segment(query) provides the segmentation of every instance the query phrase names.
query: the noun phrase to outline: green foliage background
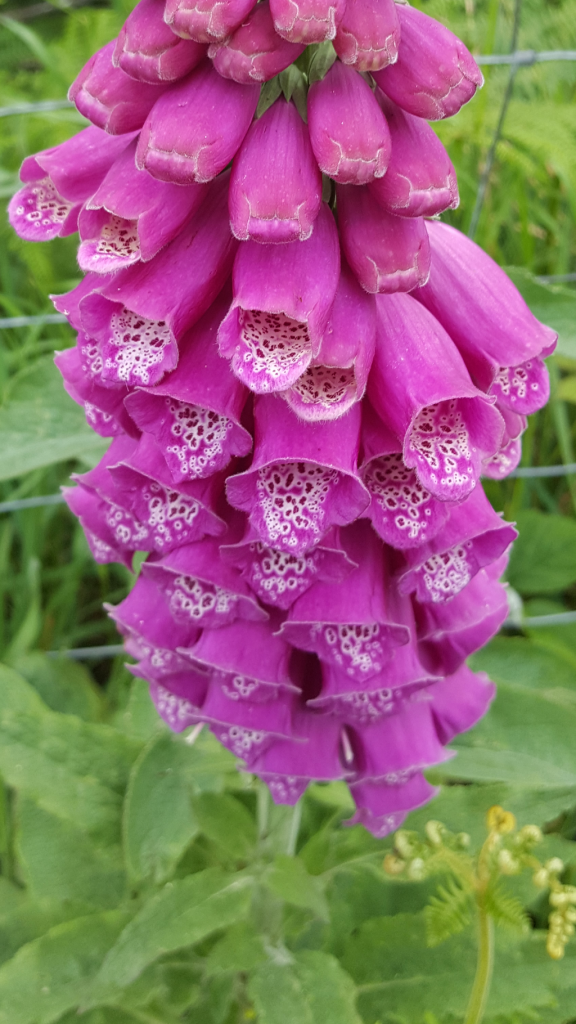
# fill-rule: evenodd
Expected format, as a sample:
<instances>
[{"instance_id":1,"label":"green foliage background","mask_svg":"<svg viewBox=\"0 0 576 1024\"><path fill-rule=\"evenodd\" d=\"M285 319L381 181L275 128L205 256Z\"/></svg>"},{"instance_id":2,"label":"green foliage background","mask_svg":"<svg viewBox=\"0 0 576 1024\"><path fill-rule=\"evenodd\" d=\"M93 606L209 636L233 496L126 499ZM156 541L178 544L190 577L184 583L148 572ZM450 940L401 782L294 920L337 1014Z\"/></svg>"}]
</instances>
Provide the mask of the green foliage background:
<instances>
[{"instance_id":1,"label":"green foliage background","mask_svg":"<svg viewBox=\"0 0 576 1024\"><path fill-rule=\"evenodd\" d=\"M168 733L151 708L144 683L132 679L119 660L92 663L92 669L44 652L118 641L100 605L121 600L134 578L122 568L94 565L80 530L64 507L54 506L0 517L0 784L0 1024L185 1024L458 1024L463 1018L475 968L475 935L473 927L433 948L426 947L424 912L434 886L389 881L380 866L390 841L377 842L361 829L341 827L352 806L341 785L312 786L303 803L296 852L292 857L296 822L292 810L270 806L263 791L203 732L193 745ZM504 632L472 660L498 683L498 696L486 720L454 744L455 757L430 777L442 787L434 805L411 815L407 826L420 829L431 816L481 842L487 807L500 802L523 823L538 823L546 832L544 856L561 856L568 865L564 881L576 883L576 626L525 627ZM525 466L575 461L576 289L544 285L533 277L576 271L576 63L557 62L519 71L476 238L509 271L538 316L560 330L559 354L549 361L554 393L548 409L532 418L524 446ZM53 493L72 471L94 465L104 448L63 391L50 354L74 342L68 328L54 325L0 333L0 499ZM576 477L489 483L488 496L521 529L507 575L530 616L576 608ZM29 4L0 3L0 105L62 97L90 53L114 36L133 3L119 0L13 21ZM532 926L527 935L501 934L487 1019L495 1024L576 1022L576 942L558 964L544 954L547 902L525 883L511 881L511 889L527 908ZM68 290L78 279L73 238L39 246L22 243L0 224L0 316L49 312L48 293ZM458 170L462 203L449 219L466 231L509 71L486 67L486 87L457 117L436 126ZM68 138L84 124L73 109L0 119L0 191L6 200L17 187L17 169L25 155ZM421 7L451 26L475 52L507 52L512 30L512 0L422 0ZM523 0L520 49L576 48L576 0Z\"/></svg>"}]
</instances>

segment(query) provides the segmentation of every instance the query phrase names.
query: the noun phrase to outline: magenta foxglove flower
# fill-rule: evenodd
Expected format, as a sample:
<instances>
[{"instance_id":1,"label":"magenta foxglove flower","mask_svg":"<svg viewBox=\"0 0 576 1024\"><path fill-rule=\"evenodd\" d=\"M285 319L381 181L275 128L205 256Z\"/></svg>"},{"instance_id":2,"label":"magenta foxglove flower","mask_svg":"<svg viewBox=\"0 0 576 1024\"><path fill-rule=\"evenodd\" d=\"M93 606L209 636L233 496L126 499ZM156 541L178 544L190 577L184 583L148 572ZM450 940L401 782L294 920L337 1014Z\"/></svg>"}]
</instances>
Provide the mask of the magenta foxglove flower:
<instances>
[{"instance_id":1,"label":"magenta foxglove flower","mask_svg":"<svg viewBox=\"0 0 576 1024\"><path fill-rule=\"evenodd\" d=\"M349 724L360 726L367 725L395 712L412 700L423 699L421 691L438 681L440 677L424 669L418 659L415 644L411 642L393 649L382 670L369 678L359 681L342 667L324 662L322 666L322 687L319 696L309 701L309 706L316 708L327 714L333 714Z\"/></svg>"},{"instance_id":2,"label":"magenta foxglove flower","mask_svg":"<svg viewBox=\"0 0 576 1024\"><path fill-rule=\"evenodd\" d=\"M147 561L143 573L153 580L166 597L174 620L192 624L207 631L227 626L238 620L260 622L266 621L268 617L257 601L238 571L219 558L219 541L210 538L194 543L183 543L161 559Z\"/></svg>"},{"instance_id":3,"label":"magenta foxglove flower","mask_svg":"<svg viewBox=\"0 0 576 1024\"><path fill-rule=\"evenodd\" d=\"M220 3L213 0L166 0L164 19L173 32L185 39L190 39L203 43L209 43L226 39L243 22L255 5L255 0L226 0Z\"/></svg>"},{"instance_id":4,"label":"magenta foxglove flower","mask_svg":"<svg viewBox=\"0 0 576 1024\"><path fill-rule=\"evenodd\" d=\"M239 702L247 701L267 704L273 701L281 693L300 693L299 689L292 680L290 673L290 660L293 649L274 632L274 625L270 622L238 620L233 623L215 630L204 630L197 641L183 652L187 660L197 669L208 673L228 700Z\"/></svg>"},{"instance_id":5,"label":"magenta foxglove flower","mask_svg":"<svg viewBox=\"0 0 576 1024\"><path fill-rule=\"evenodd\" d=\"M250 128L234 160L230 182L229 197L230 222L233 233L237 239L266 243L280 243L302 241L309 238L320 210L322 198L322 185L321 176L311 148L308 130L292 102L279 98Z\"/></svg>"},{"instance_id":6,"label":"magenta foxglove flower","mask_svg":"<svg viewBox=\"0 0 576 1024\"><path fill-rule=\"evenodd\" d=\"M115 66L112 61L115 45L114 39L90 58L69 89L68 97L82 114L96 126L113 135L118 135L138 131L143 125L151 109L166 90L167 85L151 84L137 81Z\"/></svg>"},{"instance_id":7,"label":"magenta foxglove flower","mask_svg":"<svg viewBox=\"0 0 576 1024\"><path fill-rule=\"evenodd\" d=\"M236 757L241 757L249 769L262 754L278 740L294 742L292 721L297 704L293 693L279 693L274 700L265 703L252 701L248 699L239 700L229 698L217 682L212 679L201 712L201 720L208 722L213 733L222 745L232 752Z\"/></svg>"},{"instance_id":8,"label":"magenta foxglove flower","mask_svg":"<svg viewBox=\"0 0 576 1024\"><path fill-rule=\"evenodd\" d=\"M445 750L439 739L429 702L414 702L398 710L395 714L386 716L363 728L348 727L347 731L354 756L354 767L359 781L380 781L390 784L396 784L406 780L412 773L441 763L453 757L455 752Z\"/></svg>"},{"instance_id":9,"label":"magenta foxglove flower","mask_svg":"<svg viewBox=\"0 0 576 1024\"><path fill-rule=\"evenodd\" d=\"M332 528L315 548L301 555L297 555L268 546L260 540L257 531L250 523L244 537L234 544L220 544L220 557L239 569L253 591L263 603L285 611L316 582L341 583L350 573L355 565L341 546L338 528Z\"/></svg>"},{"instance_id":10,"label":"magenta foxglove flower","mask_svg":"<svg viewBox=\"0 0 576 1024\"><path fill-rule=\"evenodd\" d=\"M292 386L281 394L300 418L311 421L337 419L345 413L357 402L361 400L364 393L375 350L376 318L375 300L361 289L348 267L343 260L339 284L318 354Z\"/></svg>"},{"instance_id":11,"label":"magenta foxglove flower","mask_svg":"<svg viewBox=\"0 0 576 1024\"><path fill-rule=\"evenodd\" d=\"M293 715L294 737L290 740L278 740L270 745L251 765L251 770L267 784L275 803L294 805L306 790L310 782L340 780L350 776L341 756L342 727L340 723L328 716L302 711ZM295 742L296 737L302 742Z\"/></svg>"},{"instance_id":12,"label":"magenta foxglove flower","mask_svg":"<svg viewBox=\"0 0 576 1024\"><path fill-rule=\"evenodd\" d=\"M214 477L204 480L186 481L175 484L160 451L151 435L144 434L138 443L134 443L127 451L118 450L124 439L118 438L111 446L105 458L107 472L101 471L102 464L81 479L95 487L103 498L110 495L147 530L147 547L141 548L162 554L200 540L205 537L223 535L226 526L216 510L221 481Z\"/></svg>"},{"instance_id":13,"label":"magenta foxglove flower","mask_svg":"<svg viewBox=\"0 0 576 1024\"><path fill-rule=\"evenodd\" d=\"M155 105L143 126L139 139L136 157L137 166L148 171L153 177L179 185L210 181L222 171L234 156L247 132L255 112L259 96L259 85L240 85L219 75L210 61L205 60L187 78L173 86Z\"/></svg>"},{"instance_id":14,"label":"magenta foxglove flower","mask_svg":"<svg viewBox=\"0 0 576 1024\"><path fill-rule=\"evenodd\" d=\"M281 37L275 30L268 0L262 0L251 11L245 21L240 24L229 37L210 46L209 55L216 69L222 76L243 84L268 81L298 59L305 48L305 43L293 43Z\"/></svg>"},{"instance_id":15,"label":"magenta foxglove flower","mask_svg":"<svg viewBox=\"0 0 576 1024\"><path fill-rule=\"evenodd\" d=\"M502 269L472 241L455 229L444 224L428 222L428 230L432 251L432 268L428 285L414 294L438 319L459 349L473 379L479 387L496 396L499 404L518 414L530 414L543 406L549 397L548 375L542 358L553 353L558 336L552 329L538 322L515 287Z\"/></svg>"},{"instance_id":16,"label":"magenta foxglove flower","mask_svg":"<svg viewBox=\"0 0 576 1024\"><path fill-rule=\"evenodd\" d=\"M429 671L448 676L457 671L471 653L486 644L498 631L508 616L508 603L506 589L498 580L506 565L507 557L503 556L498 562L479 571L460 593L447 602L422 604L414 602L418 636L418 656L422 663Z\"/></svg>"},{"instance_id":17,"label":"magenta foxglove flower","mask_svg":"<svg viewBox=\"0 0 576 1024\"><path fill-rule=\"evenodd\" d=\"M439 681L430 691L432 713L440 740L445 744L450 742L455 736L470 729L486 712L495 695L496 689L484 672L474 673L465 664L457 672Z\"/></svg>"},{"instance_id":18,"label":"magenta foxglove flower","mask_svg":"<svg viewBox=\"0 0 576 1024\"><path fill-rule=\"evenodd\" d=\"M114 620L122 634L131 638L133 643L137 645L138 655L148 660L148 669L159 679L185 667L190 668L189 663L176 652L177 648L185 647L196 642L200 634L198 627L189 621L177 622L170 612L166 597L152 580L141 574L126 598L118 606L104 605L109 615Z\"/></svg>"},{"instance_id":19,"label":"magenta foxglove flower","mask_svg":"<svg viewBox=\"0 0 576 1024\"><path fill-rule=\"evenodd\" d=\"M461 501L474 489L480 474L482 460L499 449L504 431L503 419L488 397L473 385L458 351L440 325L431 315L423 316L423 307L408 295L377 297L378 318L376 352L368 387L368 394L373 407L388 429L400 441L405 465L414 470L424 488L441 501Z\"/></svg>"},{"instance_id":20,"label":"magenta foxglove flower","mask_svg":"<svg viewBox=\"0 0 576 1024\"><path fill-rule=\"evenodd\" d=\"M459 204L459 195L455 171L444 147L427 121L404 112L380 92L380 101L385 112L391 136L391 157L385 177L374 180L370 185L371 194L383 208L390 213L405 217L433 216Z\"/></svg>"},{"instance_id":21,"label":"magenta foxglove flower","mask_svg":"<svg viewBox=\"0 0 576 1024\"><path fill-rule=\"evenodd\" d=\"M136 80L152 84L175 81L186 75L200 62L206 51L205 46L179 38L163 20L164 0L140 0L125 22L116 41L112 59L114 65Z\"/></svg>"},{"instance_id":22,"label":"magenta foxglove flower","mask_svg":"<svg viewBox=\"0 0 576 1024\"><path fill-rule=\"evenodd\" d=\"M375 413L369 401L365 399L363 410L362 437L363 462L360 468L360 475L371 496L371 500L365 514L371 521L374 528L384 542L400 550L411 549L431 540L439 531L447 520L451 506L450 502L438 500L420 481L414 468L406 466L402 454L402 444Z\"/></svg>"},{"instance_id":23,"label":"magenta foxglove flower","mask_svg":"<svg viewBox=\"0 0 576 1024\"><path fill-rule=\"evenodd\" d=\"M55 364L62 374L64 386L67 392L74 401L83 407L88 424L99 434L104 437L112 437L125 433L135 436L140 433L125 409L124 402L129 390L124 386L103 386L96 375L90 372L89 365L90 357L98 358L97 348L85 336L79 335L77 346L55 354Z\"/></svg>"},{"instance_id":24,"label":"magenta foxglove flower","mask_svg":"<svg viewBox=\"0 0 576 1024\"><path fill-rule=\"evenodd\" d=\"M358 522L343 532L343 541L349 557L358 564L342 584L315 583L292 605L279 633L294 646L317 654L326 663L339 669L360 685L382 672L396 647L408 643L410 638L408 602L400 599L390 581L382 546L368 524Z\"/></svg>"},{"instance_id":25,"label":"magenta foxglove flower","mask_svg":"<svg viewBox=\"0 0 576 1024\"><path fill-rule=\"evenodd\" d=\"M246 456L252 447L252 437L240 422L248 391L229 369L229 364L219 356L216 344L216 331L229 304L226 288L205 315L181 340L179 366L156 387L135 389L126 397L126 409L139 428L153 435L161 450L175 482L208 477L227 466L233 456Z\"/></svg>"},{"instance_id":26,"label":"magenta foxglove flower","mask_svg":"<svg viewBox=\"0 0 576 1024\"><path fill-rule=\"evenodd\" d=\"M207 196L207 186L195 184L184 187L156 180L145 171L138 170L135 164L137 140L133 140L114 163L100 186L84 205L79 218L79 230L81 241L78 252L78 261L82 270L100 273L114 272L141 261L148 261L175 238L186 222L199 208Z\"/></svg>"},{"instance_id":27,"label":"magenta foxglove flower","mask_svg":"<svg viewBox=\"0 0 576 1024\"><path fill-rule=\"evenodd\" d=\"M29 241L47 241L57 237L64 237L75 232L82 204L97 190L111 166L130 142L130 137L112 138L97 127L89 127L60 145L26 158L20 170L20 178L24 185L11 199L8 209L10 223L19 236Z\"/></svg>"},{"instance_id":28,"label":"magenta foxglove flower","mask_svg":"<svg viewBox=\"0 0 576 1024\"><path fill-rule=\"evenodd\" d=\"M360 185L383 176L389 163L391 149L390 134L385 117L370 87L357 71L337 60L322 80L311 85L308 96L308 118L312 148L321 171L340 183Z\"/></svg>"},{"instance_id":29,"label":"magenta foxglove flower","mask_svg":"<svg viewBox=\"0 0 576 1024\"><path fill-rule=\"evenodd\" d=\"M383 838L400 827L409 812L429 802L440 791L429 783L421 772L417 771L402 777L397 782L373 781L350 783L350 790L357 808L355 815L344 824L350 825L361 824L377 838Z\"/></svg>"},{"instance_id":30,"label":"magenta foxglove flower","mask_svg":"<svg viewBox=\"0 0 576 1024\"><path fill-rule=\"evenodd\" d=\"M350 265L363 288L373 294L411 291L428 280L430 266L430 251L424 219L419 218L402 218L388 213L373 197L368 186L339 186L337 188L337 202L342 249Z\"/></svg>"},{"instance_id":31,"label":"magenta foxglove flower","mask_svg":"<svg viewBox=\"0 0 576 1024\"><path fill-rule=\"evenodd\" d=\"M518 534L512 525L505 522L493 509L480 486L476 486L469 497L463 502L450 508L447 521L433 539L405 552L407 568L401 572L398 585L400 592L405 594L414 592L419 602L437 603L449 601L467 585L480 569L491 564L507 551Z\"/></svg>"},{"instance_id":32,"label":"magenta foxglove flower","mask_svg":"<svg viewBox=\"0 0 576 1024\"><path fill-rule=\"evenodd\" d=\"M270 0L270 7L276 30L279 35L292 42L309 44L334 39L337 27L343 16L347 0Z\"/></svg>"},{"instance_id":33,"label":"magenta foxglove flower","mask_svg":"<svg viewBox=\"0 0 576 1024\"><path fill-rule=\"evenodd\" d=\"M472 98L477 88L483 84L483 77L478 66L464 44L448 29L439 22L411 6L397 5L401 36L397 62L374 73L375 80L386 95L402 108L414 115L431 121L455 115L461 107Z\"/></svg>"},{"instance_id":34,"label":"magenta foxglove flower","mask_svg":"<svg viewBox=\"0 0 576 1024\"><path fill-rule=\"evenodd\" d=\"M373 72L392 64L397 60L400 37L400 25L393 0L349 0L342 18L338 26L334 40L334 47L341 61L345 64L351 65L361 72Z\"/></svg>"},{"instance_id":35,"label":"magenta foxglove flower","mask_svg":"<svg viewBox=\"0 0 576 1024\"><path fill-rule=\"evenodd\" d=\"M223 286L230 272L237 243L230 233L225 198L228 179L223 175L212 186L203 208L169 246L147 263L141 263L106 278L103 286L82 296L79 303L80 324L85 332L99 343L103 379L132 386L157 384L178 363L178 341L209 307ZM68 307L74 304L66 296Z\"/></svg>"},{"instance_id":36,"label":"magenta foxglove flower","mask_svg":"<svg viewBox=\"0 0 576 1024\"><path fill-rule=\"evenodd\" d=\"M218 336L220 353L230 359L233 371L253 392L260 393L284 390L292 386L318 352L338 283L340 264L338 236L333 216L326 204L322 204L310 238L282 245L266 246L250 241L241 243L234 262L233 279L234 298L229 312L221 325Z\"/></svg>"},{"instance_id":37,"label":"magenta foxglove flower","mask_svg":"<svg viewBox=\"0 0 576 1024\"><path fill-rule=\"evenodd\" d=\"M150 695L159 716L173 732L179 733L193 725L197 724L200 719L200 710L205 699L209 684L209 678L198 673L187 670L168 677L165 681L160 682L149 678L150 688ZM147 678L139 665L137 671L132 673L138 677ZM132 670L131 666L127 667Z\"/></svg>"},{"instance_id":38,"label":"magenta foxglove flower","mask_svg":"<svg viewBox=\"0 0 576 1024\"><path fill-rule=\"evenodd\" d=\"M488 478L500 480L510 474L518 465L521 459L522 449L520 438L527 425L527 418L512 412L504 406L500 406L496 402L505 424L504 436L499 450L493 455L483 460L482 474Z\"/></svg>"},{"instance_id":39,"label":"magenta foxglove flower","mask_svg":"<svg viewBox=\"0 0 576 1024\"><path fill-rule=\"evenodd\" d=\"M360 425L360 413L357 405L338 421L325 423L309 423L299 420L283 401L275 396L258 396L254 403L255 435L254 457L250 468L244 472L228 478L226 485L227 499L232 506L247 513L254 528L263 543L280 551L300 555L315 547L331 527L349 524L360 515L368 503L368 495L356 472Z\"/></svg>"}]
</instances>

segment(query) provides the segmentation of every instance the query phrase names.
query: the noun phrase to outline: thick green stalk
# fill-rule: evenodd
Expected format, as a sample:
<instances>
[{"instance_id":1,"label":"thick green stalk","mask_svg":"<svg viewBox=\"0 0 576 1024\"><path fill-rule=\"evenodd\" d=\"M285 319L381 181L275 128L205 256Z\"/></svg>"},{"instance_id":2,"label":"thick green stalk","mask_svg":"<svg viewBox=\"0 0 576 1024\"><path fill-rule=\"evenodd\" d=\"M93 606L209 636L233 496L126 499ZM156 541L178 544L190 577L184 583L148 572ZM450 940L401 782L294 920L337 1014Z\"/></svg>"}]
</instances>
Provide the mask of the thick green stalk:
<instances>
[{"instance_id":1,"label":"thick green stalk","mask_svg":"<svg viewBox=\"0 0 576 1024\"><path fill-rule=\"evenodd\" d=\"M464 1024L481 1024L483 1019L490 990L493 969L494 953L494 921L486 912L483 906L479 902L479 933L478 956L476 973Z\"/></svg>"}]
</instances>

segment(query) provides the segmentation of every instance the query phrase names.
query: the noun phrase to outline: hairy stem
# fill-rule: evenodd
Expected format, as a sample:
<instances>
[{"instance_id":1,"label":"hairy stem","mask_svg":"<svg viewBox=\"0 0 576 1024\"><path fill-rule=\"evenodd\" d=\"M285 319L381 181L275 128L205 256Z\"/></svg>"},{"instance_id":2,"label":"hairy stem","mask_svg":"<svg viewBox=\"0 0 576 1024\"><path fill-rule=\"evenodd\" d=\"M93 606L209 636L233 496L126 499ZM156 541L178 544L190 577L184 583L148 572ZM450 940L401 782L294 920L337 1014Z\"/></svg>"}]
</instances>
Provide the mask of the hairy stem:
<instances>
[{"instance_id":1,"label":"hairy stem","mask_svg":"<svg viewBox=\"0 0 576 1024\"><path fill-rule=\"evenodd\" d=\"M479 908L479 935L478 956L476 973L464 1024L481 1024L483 1019L490 990L493 969L494 953L494 923L492 919L486 912L484 908L480 903Z\"/></svg>"}]
</instances>

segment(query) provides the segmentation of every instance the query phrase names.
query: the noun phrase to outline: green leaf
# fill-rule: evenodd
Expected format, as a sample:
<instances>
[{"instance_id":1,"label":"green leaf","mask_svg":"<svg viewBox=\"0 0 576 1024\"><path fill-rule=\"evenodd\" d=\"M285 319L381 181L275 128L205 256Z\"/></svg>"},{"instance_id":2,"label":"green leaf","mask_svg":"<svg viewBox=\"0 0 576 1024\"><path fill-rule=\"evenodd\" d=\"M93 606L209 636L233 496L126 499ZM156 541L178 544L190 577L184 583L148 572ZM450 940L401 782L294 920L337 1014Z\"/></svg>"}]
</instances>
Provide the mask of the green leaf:
<instances>
[{"instance_id":1,"label":"green leaf","mask_svg":"<svg viewBox=\"0 0 576 1024\"><path fill-rule=\"evenodd\" d=\"M194 798L194 808L201 831L220 847L232 858L237 861L249 860L253 851L257 836L255 821L245 806L229 794L216 794L202 793Z\"/></svg>"},{"instance_id":2,"label":"green leaf","mask_svg":"<svg viewBox=\"0 0 576 1024\"><path fill-rule=\"evenodd\" d=\"M130 693L127 705L115 716L114 723L116 727L136 739L147 742L166 727L158 715L150 696L148 683L141 679L133 678L130 687Z\"/></svg>"},{"instance_id":3,"label":"green leaf","mask_svg":"<svg viewBox=\"0 0 576 1024\"><path fill-rule=\"evenodd\" d=\"M164 881L170 876L182 854L199 829L192 809L190 788L186 775L186 762L191 749L168 734L161 734L152 739L139 756L132 769L124 806L123 832L127 871L136 883L150 877L156 884Z\"/></svg>"},{"instance_id":4,"label":"green leaf","mask_svg":"<svg viewBox=\"0 0 576 1024\"><path fill-rule=\"evenodd\" d=\"M49 710L32 687L17 673L0 665L0 771L9 785L35 799L40 806L51 813L74 822L77 827L99 837L103 842L119 842L121 805L131 766L142 746L107 725L86 723L74 716L55 713Z\"/></svg>"},{"instance_id":5,"label":"green leaf","mask_svg":"<svg viewBox=\"0 0 576 1024\"><path fill-rule=\"evenodd\" d=\"M84 996L87 986L99 968L103 958L127 920L128 915L117 910L84 917L56 926L45 935L22 947L14 957L0 967L0 1024L50 1024L67 1011L79 1005Z\"/></svg>"},{"instance_id":6,"label":"green leaf","mask_svg":"<svg viewBox=\"0 0 576 1024\"><path fill-rule=\"evenodd\" d=\"M286 962L270 962L256 970L250 979L248 991L257 1012L259 1024L285 1024L289 1021L307 1024L362 1024L355 1007L356 993L353 982L334 957L326 953L317 951L302 951Z\"/></svg>"},{"instance_id":7,"label":"green leaf","mask_svg":"<svg viewBox=\"0 0 576 1024\"><path fill-rule=\"evenodd\" d=\"M166 953L193 945L215 932L228 927L245 917L251 899L252 879L246 876L227 875L216 869L209 869L184 879L167 883L162 890L148 901L125 929L107 956L90 997L85 1000L85 1006L95 1005L130 983L150 964Z\"/></svg>"},{"instance_id":8,"label":"green leaf","mask_svg":"<svg viewBox=\"0 0 576 1024\"><path fill-rule=\"evenodd\" d=\"M34 901L23 890L19 890L22 900L19 906L7 907L0 915L0 964L12 958L20 947L43 935L56 926L91 912L91 908L70 902L62 903L49 900Z\"/></svg>"},{"instance_id":9,"label":"green leaf","mask_svg":"<svg viewBox=\"0 0 576 1024\"><path fill-rule=\"evenodd\" d=\"M519 536L513 547L507 576L512 586L522 594L547 594L562 591L576 582L576 522L568 517L541 513L535 510L524 510L517 515Z\"/></svg>"},{"instance_id":10,"label":"green leaf","mask_svg":"<svg viewBox=\"0 0 576 1024\"><path fill-rule=\"evenodd\" d=\"M100 721L103 711L103 700L101 688L97 687L85 666L69 658L50 658L39 652L33 652L22 656L13 663L13 668L21 674L39 694L44 702L51 710L75 715L88 721Z\"/></svg>"},{"instance_id":11,"label":"green leaf","mask_svg":"<svg viewBox=\"0 0 576 1024\"><path fill-rule=\"evenodd\" d=\"M325 41L315 47L312 59L310 63L308 74L308 80L310 85L323 79L338 57L331 41Z\"/></svg>"},{"instance_id":12,"label":"green leaf","mask_svg":"<svg viewBox=\"0 0 576 1024\"><path fill-rule=\"evenodd\" d=\"M99 909L113 909L124 896L126 884L125 875L120 861L95 848L86 835L72 823L47 812L28 799L22 798L18 801L17 818L18 822L17 843L22 872L30 891L35 898L80 902Z\"/></svg>"},{"instance_id":13,"label":"green leaf","mask_svg":"<svg viewBox=\"0 0 576 1024\"><path fill-rule=\"evenodd\" d=\"M459 737L453 745L459 752L454 760L442 766L441 774L467 779L510 782L520 787L532 787L539 790L576 786L576 747L574 743L576 732L576 705L563 700L564 691L540 691L501 683L488 715L471 731Z\"/></svg>"},{"instance_id":14,"label":"green leaf","mask_svg":"<svg viewBox=\"0 0 576 1024\"><path fill-rule=\"evenodd\" d=\"M572 359L576 359L576 293L567 287L540 283L527 269L507 266L506 271L537 318L558 332L558 342L557 353Z\"/></svg>"},{"instance_id":15,"label":"green leaf","mask_svg":"<svg viewBox=\"0 0 576 1024\"><path fill-rule=\"evenodd\" d=\"M257 967L267 959L263 938L255 930L253 925L249 922L240 922L229 929L222 939L213 946L206 960L205 970L209 975L221 972L248 972Z\"/></svg>"},{"instance_id":16,"label":"green leaf","mask_svg":"<svg viewBox=\"0 0 576 1024\"><path fill-rule=\"evenodd\" d=\"M276 895L290 904L310 910L319 918L323 920L329 920L329 911L320 880L309 875L302 861L298 858L285 855L277 855L273 865L264 876L265 884Z\"/></svg>"},{"instance_id":17,"label":"green leaf","mask_svg":"<svg viewBox=\"0 0 576 1024\"><path fill-rule=\"evenodd\" d=\"M37 468L92 452L104 453L109 444L87 426L82 409L70 400L62 385L61 378L51 358L47 356L39 359L13 378L7 397L0 407L0 431L3 441L0 457L0 480L12 479Z\"/></svg>"},{"instance_id":18,"label":"green leaf","mask_svg":"<svg viewBox=\"0 0 576 1024\"><path fill-rule=\"evenodd\" d=\"M524 933L528 930L528 919L522 903L512 894L506 890L500 879L494 884L489 886L485 894L484 899L487 912L492 916L497 924Z\"/></svg>"},{"instance_id":19,"label":"green leaf","mask_svg":"<svg viewBox=\"0 0 576 1024\"><path fill-rule=\"evenodd\" d=\"M564 689L572 693L576 690L576 655L568 651L543 649L539 642L541 630L534 630L534 639L498 636L489 644L470 659L471 667L476 671L485 671L494 682L498 684L502 682L542 691Z\"/></svg>"}]
</instances>

